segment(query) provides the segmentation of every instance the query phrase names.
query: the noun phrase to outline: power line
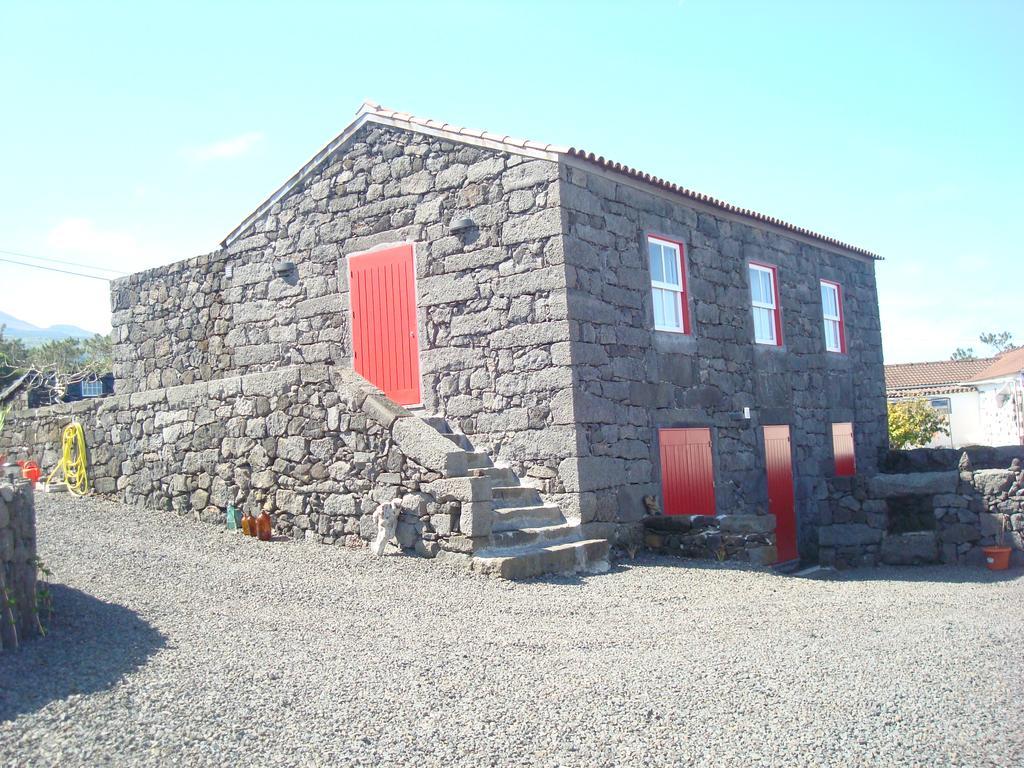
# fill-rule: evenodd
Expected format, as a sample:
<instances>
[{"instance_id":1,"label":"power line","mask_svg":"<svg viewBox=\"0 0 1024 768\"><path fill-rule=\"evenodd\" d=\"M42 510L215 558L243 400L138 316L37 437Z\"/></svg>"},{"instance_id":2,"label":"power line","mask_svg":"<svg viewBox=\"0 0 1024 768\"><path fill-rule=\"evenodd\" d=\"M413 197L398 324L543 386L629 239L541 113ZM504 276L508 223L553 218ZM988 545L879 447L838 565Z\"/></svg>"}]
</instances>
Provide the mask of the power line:
<instances>
[{"instance_id":1,"label":"power line","mask_svg":"<svg viewBox=\"0 0 1024 768\"><path fill-rule=\"evenodd\" d=\"M87 264L31 255L24 253L0 249L0 253L8 255L72 266L82 267L99 271L105 271L117 274L122 276L128 274L121 271L103 267L99 267Z\"/></svg>"},{"instance_id":2,"label":"power line","mask_svg":"<svg viewBox=\"0 0 1024 768\"><path fill-rule=\"evenodd\" d=\"M99 280L110 283L112 279L93 275L92 275L40 265L24 263L8 259L0 258L0 262L2 262L49 271Z\"/></svg>"}]
</instances>

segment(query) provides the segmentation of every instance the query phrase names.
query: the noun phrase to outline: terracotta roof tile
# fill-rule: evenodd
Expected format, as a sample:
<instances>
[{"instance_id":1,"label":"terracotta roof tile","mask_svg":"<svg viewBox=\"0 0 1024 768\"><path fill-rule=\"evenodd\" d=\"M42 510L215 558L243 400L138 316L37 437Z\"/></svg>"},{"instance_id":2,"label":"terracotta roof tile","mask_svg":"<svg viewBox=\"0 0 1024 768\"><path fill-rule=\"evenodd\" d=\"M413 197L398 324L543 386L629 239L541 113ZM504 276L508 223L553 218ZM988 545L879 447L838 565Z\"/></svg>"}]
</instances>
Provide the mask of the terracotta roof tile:
<instances>
[{"instance_id":1,"label":"terracotta roof tile","mask_svg":"<svg viewBox=\"0 0 1024 768\"><path fill-rule=\"evenodd\" d=\"M958 361L949 360L932 362L885 365L885 377L887 393L891 395L925 394L941 394L971 390L971 388L960 386L986 367L993 361L990 357L986 359Z\"/></svg>"},{"instance_id":2,"label":"terracotta roof tile","mask_svg":"<svg viewBox=\"0 0 1024 768\"><path fill-rule=\"evenodd\" d=\"M1024 346L1004 352L992 361L990 365L977 372L969 381L983 381L991 379L1012 376L1024 371Z\"/></svg>"}]
</instances>

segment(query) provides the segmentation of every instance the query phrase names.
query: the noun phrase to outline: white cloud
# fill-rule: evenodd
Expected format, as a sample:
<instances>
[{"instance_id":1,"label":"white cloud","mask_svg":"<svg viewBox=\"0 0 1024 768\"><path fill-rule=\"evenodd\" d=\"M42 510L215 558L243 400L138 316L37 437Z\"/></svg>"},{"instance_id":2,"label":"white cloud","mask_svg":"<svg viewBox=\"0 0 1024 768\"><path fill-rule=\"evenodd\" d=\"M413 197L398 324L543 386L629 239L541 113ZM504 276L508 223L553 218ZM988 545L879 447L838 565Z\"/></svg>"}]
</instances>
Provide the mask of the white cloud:
<instances>
[{"instance_id":1,"label":"white cloud","mask_svg":"<svg viewBox=\"0 0 1024 768\"><path fill-rule=\"evenodd\" d=\"M103 229L87 218L68 218L61 221L46 234L46 245L62 254L88 256L90 263L124 272L128 272L172 261L177 257L167 246L141 243L132 233L114 229Z\"/></svg>"},{"instance_id":2,"label":"white cloud","mask_svg":"<svg viewBox=\"0 0 1024 768\"><path fill-rule=\"evenodd\" d=\"M201 161L242 156L248 153L258 145L263 139L265 135L261 132L250 132L219 141L203 146L187 148L182 151L183 155L191 159Z\"/></svg>"}]
</instances>

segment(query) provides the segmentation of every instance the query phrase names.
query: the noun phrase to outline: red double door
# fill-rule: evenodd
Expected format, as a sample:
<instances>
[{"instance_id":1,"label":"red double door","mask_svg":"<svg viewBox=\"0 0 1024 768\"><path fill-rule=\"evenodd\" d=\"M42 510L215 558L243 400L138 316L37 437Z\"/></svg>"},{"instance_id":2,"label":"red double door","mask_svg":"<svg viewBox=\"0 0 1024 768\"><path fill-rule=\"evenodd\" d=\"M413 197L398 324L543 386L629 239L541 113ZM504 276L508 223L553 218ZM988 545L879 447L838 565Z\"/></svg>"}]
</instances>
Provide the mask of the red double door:
<instances>
[{"instance_id":1,"label":"red double door","mask_svg":"<svg viewBox=\"0 0 1024 768\"><path fill-rule=\"evenodd\" d=\"M350 255L348 259L353 355L353 368L402 406L421 403L419 351L416 312L415 264L412 244Z\"/></svg>"},{"instance_id":2,"label":"red double door","mask_svg":"<svg viewBox=\"0 0 1024 768\"><path fill-rule=\"evenodd\" d=\"M789 427L785 425L763 426L763 434L765 451L769 505L769 511L776 519L776 541L779 563L798 559L797 533L792 465L792 451Z\"/></svg>"}]
</instances>

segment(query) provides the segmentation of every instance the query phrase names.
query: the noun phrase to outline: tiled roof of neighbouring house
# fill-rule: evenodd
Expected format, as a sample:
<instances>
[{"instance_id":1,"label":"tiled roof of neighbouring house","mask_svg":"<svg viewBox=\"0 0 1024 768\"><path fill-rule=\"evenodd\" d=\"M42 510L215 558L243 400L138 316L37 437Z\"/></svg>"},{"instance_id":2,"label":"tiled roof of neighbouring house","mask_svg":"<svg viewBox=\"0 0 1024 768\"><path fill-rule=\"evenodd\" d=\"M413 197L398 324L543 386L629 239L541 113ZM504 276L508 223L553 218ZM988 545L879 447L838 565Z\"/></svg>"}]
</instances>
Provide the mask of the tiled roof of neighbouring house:
<instances>
[{"instance_id":1,"label":"tiled roof of neighbouring house","mask_svg":"<svg viewBox=\"0 0 1024 768\"><path fill-rule=\"evenodd\" d=\"M976 382L1016 375L1024 370L1024 346L1006 351L993 360L989 360L990 365L977 372L969 381Z\"/></svg>"},{"instance_id":2,"label":"tiled roof of neighbouring house","mask_svg":"<svg viewBox=\"0 0 1024 768\"><path fill-rule=\"evenodd\" d=\"M711 207L758 221L876 260L882 258L870 251L767 215L714 198L579 148L532 141L492 132L466 128L389 109L371 101L365 101L353 121L226 237L221 244L226 246L233 241L299 182L313 171L330 155L347 141L358 128L368 121L378 122L449 137L453 140L480 144L517 154L524 154L551 158L572 157L636 179Z\"/></svg>"},{"instance_id":3,"label":"tiled roof of neighbouring house","mask_svg":"<svg viewBox=\"0 0 1024 768\"><path fill-rule=\"evenodd\" d=\"M931 362L885 365L885 377L887 394L891 397L896 396L904 397L916 395L925 396L973 391L973 387L966 387L961 385L993 362L993 357L984 359L956 361L950 360Z\"/></svg>"}]
</instances>

